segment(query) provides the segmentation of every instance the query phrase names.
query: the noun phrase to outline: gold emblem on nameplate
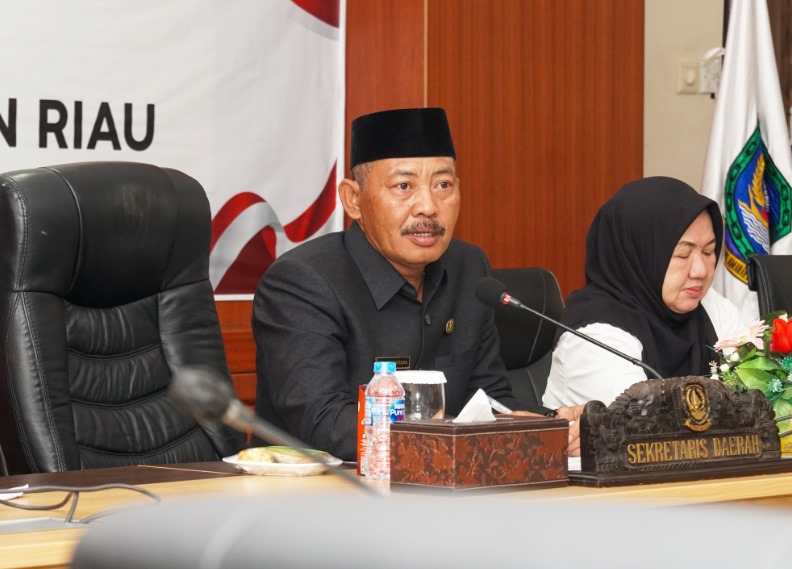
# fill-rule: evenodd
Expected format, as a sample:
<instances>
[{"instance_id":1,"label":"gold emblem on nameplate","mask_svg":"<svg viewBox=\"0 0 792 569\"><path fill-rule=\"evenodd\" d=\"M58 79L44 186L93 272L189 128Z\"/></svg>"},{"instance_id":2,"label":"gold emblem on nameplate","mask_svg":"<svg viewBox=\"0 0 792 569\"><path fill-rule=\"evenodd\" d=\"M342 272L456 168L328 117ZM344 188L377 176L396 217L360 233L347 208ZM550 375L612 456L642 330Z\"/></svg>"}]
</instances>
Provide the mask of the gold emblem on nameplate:
<instances>
[{"instance_id":1,"label":"gold emblem on nameplate","mask_svg":"<svg viewBox=\"0 0 792 569\"><path fill-rule=\"evenodd\" d=\"M454 331L455 323L454 319L452 318L446 322L445 327L445 332L448 336L449 335Z\"/></svg>"},{"instance_id":2,"label":"gold emblem on nameplate","mask_svg":"<svg viewBox=\"0 0 792 569\"><path fill-rule=\"evenodd\" d=\"M690 382L683 387L683 400L686 412L688 418L685 421L685 425L690 429L698 432L708 430L712 423L710 416L710 404L706 390L702 384L695 382Z\"/></svg>"}]
</instances>

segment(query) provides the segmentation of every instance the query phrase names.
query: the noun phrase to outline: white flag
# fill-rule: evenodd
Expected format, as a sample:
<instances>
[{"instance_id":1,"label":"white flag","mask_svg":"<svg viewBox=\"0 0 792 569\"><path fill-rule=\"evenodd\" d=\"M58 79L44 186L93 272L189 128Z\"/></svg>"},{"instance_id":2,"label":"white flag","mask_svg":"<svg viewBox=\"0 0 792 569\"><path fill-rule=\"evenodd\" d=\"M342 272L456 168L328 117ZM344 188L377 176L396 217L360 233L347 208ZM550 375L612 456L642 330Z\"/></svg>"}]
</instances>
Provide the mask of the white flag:
<instances>
[{"instance_id":1,"label":"white flag","mask_svg":"<svg viewBox=\"0 0 792 569\"><path fill-rule=\"evenodd\" d=\"M766 0L732 0L724 61L702 184L702 193L719 203L725 219L725 233L723 259L717 268L713 286L739 308L746 323L759 317L756 294L747 288L747 258L755 253L792 254L792 237L790 233L790 213L792 209L789 182L792 178L792 155L776 65Z\"/></svg>"}]
</instances>

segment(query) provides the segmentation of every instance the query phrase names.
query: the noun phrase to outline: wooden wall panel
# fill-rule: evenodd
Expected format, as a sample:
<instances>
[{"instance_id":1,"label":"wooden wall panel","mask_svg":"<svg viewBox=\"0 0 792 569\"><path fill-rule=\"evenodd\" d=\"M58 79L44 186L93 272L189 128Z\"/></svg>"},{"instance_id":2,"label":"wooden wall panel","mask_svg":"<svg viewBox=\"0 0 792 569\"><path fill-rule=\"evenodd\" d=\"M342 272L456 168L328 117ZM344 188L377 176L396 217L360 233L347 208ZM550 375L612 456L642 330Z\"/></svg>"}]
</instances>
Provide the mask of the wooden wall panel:
<instances>
[{"instance_id":1,"label":"wooden wall panel","mask_svg":"<svg viewBox=\"0 0 792 569\"><path fill-rule=\"evenodd\" d=\"M251 321L252 301L218 301L216 304L221 328L223 335L228 365L232 375L238 396L243 403L253 405L255 401L256 380L255 375L255 347L252 336Z\"/></svg>"},{"instance_id":2,"label":"wooden wall panel","mask_svg":"<svg viewBox=\"0 0 792 569\"><path fill-rule=\"evenodd\" d=\"M357 116L385 109L419 107L424 106L425 90L424 0L347 0L346 112L345 154L349 151L349 124ZM349 174L347 154L345 172Z\"/></svg>"},{"instance_id":3,"label":"wooden wall panel","mask_svg":"<svg viewBox=\"0 0 792 569\"><path fill-rule=\"evenodd\" d=\"M464 203L456 235L484 247L494 267L543 266L555 272L565 294L583 284L584 234L597 208L626 181L642 176L643 102L643 3L632 0L429 0L428 5L428 105L446 107L456 142Z\"/></svg>"}]
</instances>

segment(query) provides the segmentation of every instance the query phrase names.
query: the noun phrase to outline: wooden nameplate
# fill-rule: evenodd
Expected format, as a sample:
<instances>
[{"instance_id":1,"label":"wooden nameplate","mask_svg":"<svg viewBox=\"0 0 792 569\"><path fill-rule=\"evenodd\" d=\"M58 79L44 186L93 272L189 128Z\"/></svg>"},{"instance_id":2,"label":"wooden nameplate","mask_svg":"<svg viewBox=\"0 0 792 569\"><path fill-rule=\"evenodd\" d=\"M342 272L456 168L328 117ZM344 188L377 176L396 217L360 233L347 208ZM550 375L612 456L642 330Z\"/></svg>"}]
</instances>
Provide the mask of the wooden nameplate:
<instances>
[{"instance_id":1,"label":"wooden nameplate","mask_svg":"<svg viewBox=\"0 0 792 569\"><path fill-rule=\"evenodd\" d=\"M597 401L588 403L581 418L581 472L570 472L570 483L589 486L611 486L697 480L776 473L792 471L792 460L781 459L779 436L771 403L761 392L754 389L739 395L719 381L702 377L690 377L649 380L632 385L608 407Z\"/></svg>"},{"instance_id":2,"label":"wooden nameplate","mask_svg":"<svg viewBox=\"0 0 792 569\"><path fill-rule=\"evenodd\" d=\"M792 457L782 457L778 459L744 464L727 465L715 467L690 468L657 472L601 472L569 471L569 484L575 486L598 487L609 487L676 482L684 482L739 477L778 474L792 472Z\"/></svg>"}]
</instances>

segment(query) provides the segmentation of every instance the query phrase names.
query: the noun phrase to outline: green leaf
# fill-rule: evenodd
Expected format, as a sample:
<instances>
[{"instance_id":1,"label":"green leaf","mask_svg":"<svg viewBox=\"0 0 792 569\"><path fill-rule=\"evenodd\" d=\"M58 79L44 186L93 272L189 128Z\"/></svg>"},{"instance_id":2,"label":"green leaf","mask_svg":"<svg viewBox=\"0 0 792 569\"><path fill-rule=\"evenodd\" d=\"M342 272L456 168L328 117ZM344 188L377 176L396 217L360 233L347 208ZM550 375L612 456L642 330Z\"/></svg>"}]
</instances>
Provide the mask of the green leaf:
<instances>
[{"instance_id":1,"label":"green leaf","mask_svg":"<svg viewBox=\"0 0 792 569\"><path fill-rule=\"evenodd\" d=\"M792 399L792 387L788 387L790 388L787 388L782 392L780 397L783 399L788 400Z\"/></svg>"},{"instance_id":2,"label":"green leaf","mask_svg":"<svg viewBox=\"0 0 792 569\"><path fill-rule=\"evenodd\" d=\"M771 370L777 370L782 369L778 363L767 357L760 356L741 363L736 367L739 369L748 369Z\"/></svg>"},{"instance_id":3,"label":"green leaf","mask_svg":"<svg viewBox=\"0 0 792 569\"><path fill-rule=\"evenodd\" d=\"M741 393L747 390L746 386L742 383L733 370L723 373L721 380L729 387L739 393Z\"/></svg>"},{"instance_id":4,"label":"green leaf","mask_svg":"<svg viewBox=\"0 0 792 569\"><path fill-rule=\"evenodd\" d=\"M759 369L743 368L741 367L736 370L738 376L748 389L757 389L769 397L770 392L768 388L768 382L773 376L766 371Z\"/></svg>"},{"instance_id":5,"label":"green leaf","mask_svg":"<svg viewBox=\"0 0 792 569\"><path fill-rule=\"evenodd\" d=\"M767 314L761 317L765 324L771 327L774 319L779 317L782 315L787 314L786 310L777 310L779 311L774 311Z\"/></svg>"},{"instance_id":6,"label":"green leaf","mask_svg":"<svg viewBox=\"0 0 792 569\"><path fill-rule=\"evenodd\" d=\"M776 418L792 414L792 404L790 401L782 399L778 399L772 403ZM778 423L779 432L781 432L789 430L790 420L789 420Z\"/></svg>"}]
</instances>

